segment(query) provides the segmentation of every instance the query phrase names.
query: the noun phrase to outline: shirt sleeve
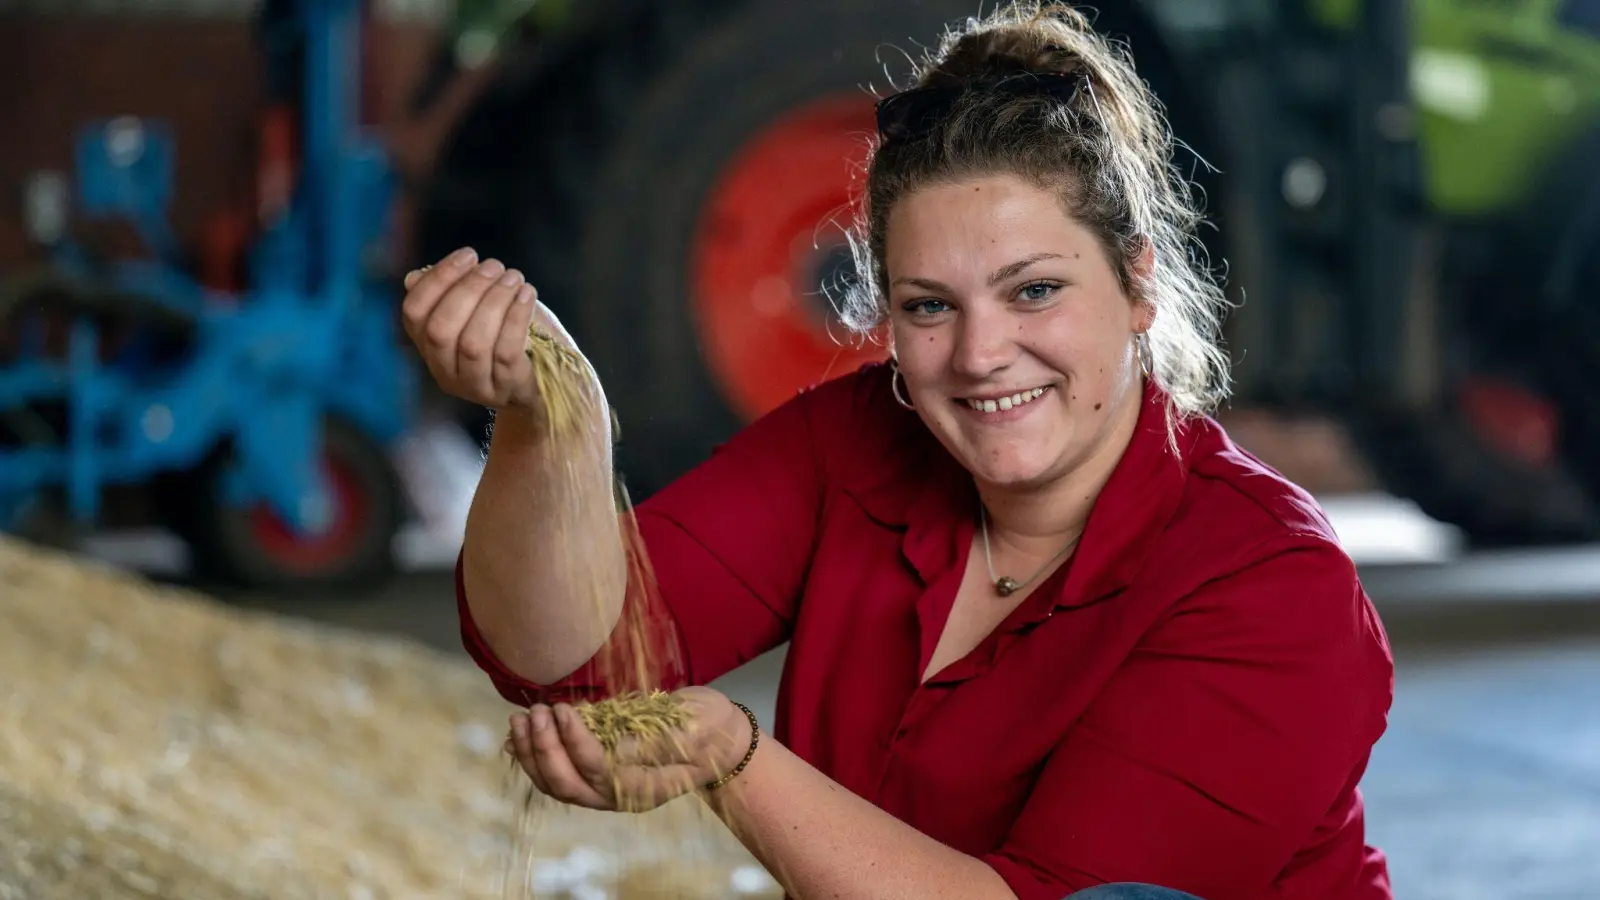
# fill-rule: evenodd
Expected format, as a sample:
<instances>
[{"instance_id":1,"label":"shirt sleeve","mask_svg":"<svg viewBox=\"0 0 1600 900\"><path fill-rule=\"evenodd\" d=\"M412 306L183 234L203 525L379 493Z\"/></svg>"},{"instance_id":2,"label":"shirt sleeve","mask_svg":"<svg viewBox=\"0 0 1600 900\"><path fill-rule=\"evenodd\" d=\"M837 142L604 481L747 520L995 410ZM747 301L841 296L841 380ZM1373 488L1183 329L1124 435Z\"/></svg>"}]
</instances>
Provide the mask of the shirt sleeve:
<instances>
[{"instance_id":1,"label":"shirt sleeve","mask_svg":"<svg viewBox=\"0 0 1600 900\"><path fill-rule=\"evenodd\" d=\"M656 588L650 590L633 565L623 613L607 643L589 662L558 682L541 686L518 676L497 659L472 620L457 559L456 594L463 645L505 699L519 705L598 699L640 685L669 689L707 683L787 640L816 542L826 481L817 431L831 429L829 395L842 389L827 385L803 393L750 425L715 450L708 459L642 503L636 511L637 526ZM643 674L626 663L644 647L658 666ZM630 669L650 685L617 683Z\"/></svg>"},{"instance_id":2,"label":"shirt sleeve","mask_svg":"<svg viewBox=\"0 0 1600 900\"><path fill-rule=\"evenodd\" d=\"M1006 844L986 858L1021 900L1054 900L1096 884L1125 881L1160 884L1210 898L1269 896L1272 882L1343 798L1349 803L1374 743L1382 733L1392 692L1392 663L1386 639L1348 558L1334 546L1324 545L1278 552L1190 595L1144 640L1049 759Z\"/></svg>"}]
</instances>

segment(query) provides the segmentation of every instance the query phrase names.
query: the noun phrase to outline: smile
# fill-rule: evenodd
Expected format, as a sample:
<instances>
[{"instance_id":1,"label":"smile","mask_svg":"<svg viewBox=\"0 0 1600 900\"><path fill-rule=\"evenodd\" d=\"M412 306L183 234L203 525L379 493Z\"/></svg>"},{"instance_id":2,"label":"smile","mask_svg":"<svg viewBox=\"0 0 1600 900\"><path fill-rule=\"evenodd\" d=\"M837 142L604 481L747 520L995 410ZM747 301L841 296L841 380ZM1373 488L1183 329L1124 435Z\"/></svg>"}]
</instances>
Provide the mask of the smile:
<instances>
[{"instance_id":1,"label":"smile","mask_svg":"<svg viewBox=\"0 0 1600 900\"><path fill-rule=\"evenodd\" d=\"M1049 388L1039 387L1005 396L986 399L968 398L963 401L974 411L989 413L1010 410L1030 403L1045 393Z\"/></svg>"}]
</instances>

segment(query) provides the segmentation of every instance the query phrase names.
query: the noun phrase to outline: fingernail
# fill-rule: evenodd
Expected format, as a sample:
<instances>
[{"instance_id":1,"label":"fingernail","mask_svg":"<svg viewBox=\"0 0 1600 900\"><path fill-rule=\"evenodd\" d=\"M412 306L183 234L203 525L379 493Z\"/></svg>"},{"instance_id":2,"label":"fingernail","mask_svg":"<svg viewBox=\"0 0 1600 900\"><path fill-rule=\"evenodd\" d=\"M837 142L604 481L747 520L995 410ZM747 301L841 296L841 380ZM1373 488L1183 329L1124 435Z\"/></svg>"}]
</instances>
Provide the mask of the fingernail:
<instances>
[{"instance_id":1,"label":"fingernail","mask_svg":"<svg viewBox=\"0 0 1600 900\"><path fill-rule=\"evenodd\" d=\"M525 283L517 293L516 300L519 303L527 303L531 301L534 293L534 288L529 284Z\"/></svg>"},{"instance_id":2,"label":"fingernail","mask_svg":"<svg viewBox=\"0 0 1600 900\"><path fill-rule=\"evenodd\" d=\"M567 727L570 723L572 714L570 708L563 706L557 706L554 711L557 722L563 727Z\"/></svg>"},{"instance_id":3,"label":"fingernail","mask_svg":"<svg viewBox=\"0 0 1600 900\"><path fill-rule=\"evenodd\" d=\"M449 258L448 262L459 265L469 265L477 260L477 252L472 247L464 247L454 252Z\"/></svg>"},{"instance_id":4,"label":"fingernail","mask_svg":"<svg viewBox=\"0 0 1600 900\"><path fill-rule=\"evenodd\" d=\"M549 710L542 708L536 708L530 714L529 718L533 731L537 732L545 730L549 725Z\"/></svg>"},{"instance_id":5,"label":"fingernail","mask_svg":"<svg viewBox=\"0 0 1600 900\"><path fill-rule=\"evenodd\" d=\"M489 259L479 264L478 269L479 274L488 277L498 277L504 269L503 264L494 259Z\"/></svg>"},{"instance_id":6,"label":"fingernail","mask_svg":"<svg viewBox=\"0 0 1600 900\"><path fill-rule=\"evenodd\" d=\"M518 284L522 277L521 273L513 268L505 272L500 279L500 286L510 287Z\"/></svg>"}]
</instances>

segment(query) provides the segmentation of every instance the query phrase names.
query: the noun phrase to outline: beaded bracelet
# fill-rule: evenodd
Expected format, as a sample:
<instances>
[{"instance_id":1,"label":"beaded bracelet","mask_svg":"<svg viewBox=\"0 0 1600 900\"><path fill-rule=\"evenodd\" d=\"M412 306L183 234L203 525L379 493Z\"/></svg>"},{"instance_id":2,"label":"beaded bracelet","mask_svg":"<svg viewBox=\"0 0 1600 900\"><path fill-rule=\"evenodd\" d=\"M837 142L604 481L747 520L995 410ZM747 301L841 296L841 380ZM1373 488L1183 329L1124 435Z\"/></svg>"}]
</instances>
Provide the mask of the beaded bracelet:
<instances>
[{"instance_id":1,"label":"beaded bracelet","mask_svg":"<svg viewBox=\"0 0 1600 900\"><path fill-rule=\"evenodd\" d=\"M743 758L734 768L717 780L708 784L703 788L707 791L715 790L725 785L744 770L754 755L758 746L760 729L756 716L748 707L737 701L729 701L746 715L752 730L752 737L748 748Z\"/></svg>"}]
</instances>

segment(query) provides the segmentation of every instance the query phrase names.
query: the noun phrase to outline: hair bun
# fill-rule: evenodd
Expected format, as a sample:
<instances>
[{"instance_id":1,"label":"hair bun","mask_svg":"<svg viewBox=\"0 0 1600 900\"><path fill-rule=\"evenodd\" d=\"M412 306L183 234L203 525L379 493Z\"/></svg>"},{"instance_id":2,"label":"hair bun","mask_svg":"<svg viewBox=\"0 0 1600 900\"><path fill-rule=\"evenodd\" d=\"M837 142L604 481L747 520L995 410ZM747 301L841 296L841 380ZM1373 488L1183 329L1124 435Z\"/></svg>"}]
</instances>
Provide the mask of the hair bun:
<instances>
[{"instance_id":1,"label":"hair bun","mask_svg":"<svg viewBox=\"0 0 1600 900\"><path fill-rule=\"evenodd\" d=\"M1091 61L1099 38L1082 12L1064 3L1020 0L1005 13L994 15L984 28L970 21L967 28L950 33L923 71L919 83L923 86L953 86L966 82L992 80L1022 73L1082 73L1092 69Z\"/></svg>"}]
</instances>

